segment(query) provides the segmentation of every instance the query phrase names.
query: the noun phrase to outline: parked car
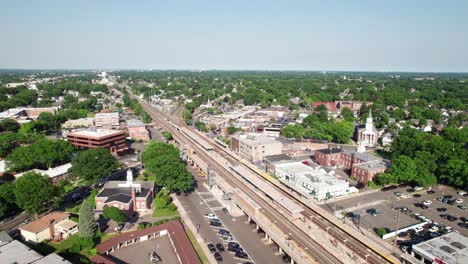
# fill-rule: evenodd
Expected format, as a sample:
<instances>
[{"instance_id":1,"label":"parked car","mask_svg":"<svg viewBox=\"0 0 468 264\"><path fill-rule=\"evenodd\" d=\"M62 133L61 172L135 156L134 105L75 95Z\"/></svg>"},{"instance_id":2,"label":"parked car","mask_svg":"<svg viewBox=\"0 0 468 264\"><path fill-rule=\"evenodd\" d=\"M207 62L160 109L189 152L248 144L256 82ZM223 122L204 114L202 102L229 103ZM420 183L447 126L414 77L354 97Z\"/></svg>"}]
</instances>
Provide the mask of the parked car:
<instances>
[{"instance_id":1,"label":"parked car","mask_svg":"<svg viewBox=\"0 0 468 264\"><path fill-rule=\"evenodd\" d=\"M460 217L459 221L460 219L460 221L465 223L468 222L468 217Z\"/></svg>"},{"instance_id":2,"label":"parked car","mask_svg":"<svg viewBox=\"0 0 468 264\"><path fill-rule=\"evenodd\" d=\"M285 255L282 257L283 263L287 264L291 263L291 257L289 255Z\"/></svg>"},{"instance_id":3,"label":"parked car","mask_svg":"<svg viewBox=\"0 0 468 264\"><path fill-rule=\"evenodd\" d=\"M425 210L429 208L427 205L422 204L420 207L420 208Z\"/></svg>"},{"instance_id":4,"label":"parked car","mask_svg":"<svg viewBox=\"0 0 468 264\"><path fill-rule=\"evenodd\" d=\"M413 197L418 198L422 196L419 194L414 194Z\"/></svg>"},{"instance_id":5,"label":"parked car","mask_svg":"<svg viewBox=\"0 0 468 264\"><path fill-rule=\"evenodd\" d=\"M448 209L444 208L437 208L436 210L439 212L444 212Z\"/></svg>"},{"instance_id":6,"label":"parked car","mask_svg":"<svg viewBox=\"0 0 468 264\"><path fill-rule=\"evenodd\" d=\"M382 212L376 209L372 208L370 210L369 208L366 212L371 215L374 216L380 215Z\"/></svg>"},{"instance_id":7,"label":"parked car","mask_svg":"<svg viewBox=\"0 0 468 264\"><path fill-rule=\"evenodd\" d=\"M221 229L217 232L222 235L229 234L230 234L230 231L225 229Z\"/></svg>"},{"instance_id":8,"label":"parked car","mask_svg":"<svg viewBox=\"0 0 468 264\"><path fill-rule=\"evenodd\" d=\"M222 226L222 223L220 221L212 220L211 219L210 224L211 226L220 227Z\"/></svg>"},{"instance_id":9,"label":"parked car","mask_svg":"<svg viewBox=\"0 0 468 264\"><path fill-rule=\"evenodd\" d=\"M456 193L463 196L467 194L467 192L462 190L461 190Z\"/></svg>"},{"instance_id":10,"label":"parked car","mask_svg":"<svg viewBox=\"0 0 468 264\"><path fill-rule=\"evenodd\" d=\"M217 248L219 252L224 252L225 250L223 244L219 243L216 244L216 248Z\"/></svg>"},{"instance_id":11,"label":"parked car","mask_svg":"<svg viewBox=\"0 0 468 264\"><path fill-rule=\"evenodd\" d=\"M419 186L415 186L413 189L416 191L420 191L424 189L423 188Z\"/></svg>"},{"instance_id":12,"label":"parked car","mask_svg":"<svg viewBox=\"0 0 468 264\"><path fill-rule=\"evenodd\" d=\"M464 205L458 205L458 208L462 209L460 210L464 210L468 209L468 206Z\"/></svg>"},{"instance_id":13,"label":"parked car","mask_svg":"<svg viewBox=\"0 0 468 264\"><path fill-rule=\"evenodd\" d=\"M424 230L422 227L417 227L413 229L417 232L420 232Z\"/></svg>"},{"instance_id":14,"label":"parked car","mask_svg":"<svg viewBox=\"0 0 468 264\"><path fill-rule=\"evenodd\" d=\"M211 253L215 253L216 252L216 248L215 247L212 243L209 243L207 246Z\"/></svg>"},{"instance_id":15,"label":"parked car","mask_svg":"<svg viewBox=\"0 0 468 264\"><path fill-rule=\"evenodd\" d=\"M393 185L389 186L388 186L381 189L381 191L385 191L383 192L387 191L397 189L397 186Z\"/></svg>"},{"instance_id":16,"label":"parked car","mask_svg":"<svg viewBox=\"0 0 468 264\"><path fill-rule=\"evenodd\" d=\"M447 233L453 232L451 231L453 230L452 227L448 226L446 226L442 229Z\"/></svg>"},{"instance_id":17,"label":"parked car","mask_svg":"<svg viewBox=\"0 0 468 264\"><path fill-rule=\"evenodd\" d=\"M218 252L217 251L214 255L214 257L218 263L222 262L223 260L223 259L220 253Z\"/></svg>"},{"instance_id":18,"label":"parked car","mask_svg":"<svg viewBox=\"0 0 468 264\"><path fill-rule=\"evenodd\" d=\"M439 228L436 226L432 226L429 230L429 232L435 232L439 231Z\"/></svg>"},{"instance_id":19,"label":"parked car","mask_svg":"<svg viewBox=\"0 0 468 264\"><path fill-rule=\"evenodd\" d=\"M230 242L228 241L233 241L233 238L231 234L226 234L222 235L222 237L223 241Z\"/></svg>"},{"instance_id":20,"label":"parked car","mask_svg":"<svg viewBox=\"0 0 468 264\"><path fill-rule=\"evenodd\" d=\"M206 213L205 217L211 220L218 219L218 218L215 214L211 213L207 214Z\"/></svg>"},{"instance_id":21,"label":"parked car","mask_svg":"<svg viewBox=\"0 0 468 264\"><path fill-rule=\"evenodd\" d=\"M228 209L225 207L223 207L222 210L223 213L228 213Z\"/></svg>"},{"instance_id":22,"label":"parked car","mask_svg":"<svg viewBox=\"0 0 468 264\"><path fill-rule=\"evenodd\" d=\"M242 251L236 251L235 253L235 257L243 259L247 259L248 257L247 253L246 253Z\"/></svg>"},{"instance_id":23,"label":"parked car","mask_svg":"<svg viewBox=\"0 0 468 264\"><path fill-rule=\"evenodd\" d=\"M459 204L463 202L463 199L459 199L461 198L457 199L456 198L455 203Z\"/></svg>"},{"instance_id":24,"label":"parked car","mask_svg":"<svg viewBox=\"0 0 468 264\"><path fill-rule=\"evenodd\" d=\"M154 251L150 253L149 253L148 257L151 263L157 263L162 261L158 254Z\"/></svg>"},{"instance_id":25,"label":"parked car","mask_svg":"<svg viewBox=\"0 0 468 264\"><path fill-rule=\"evenodd\" d=\"M429 194L434 194L436 192L432 190L430 190L426 192Z\"/></svg>"},{"instance_id":26,"label":"parked car","mask_svg":"<svg viewBox=\"0 0 468 264\"><path fill-rule=\"evenodd\" d=\"M233 252L237 251L238 248L239 250L240 246L237 242L229 242L228 245L228 251L232 251Z\"/></svg>"},{"instance_id":27,"label":"parked car","mask_svg":"<svg viewBox=\"0 0 468 264\"><path fill-rule=\"evenodd\" d=\"M430 200L426 200L422 202L422 204L428 206L432 204L432 201Z\"/></svg>"},{"instance_id":28,"label":"parked car","mask_svg":"<svg viewBox=\"0 0 468 264\"><path fill-rule=\"evenodd\" d=\"M399 232L398 235L398 237L402 238L408 235L408 233L403 231L404 232Z\"/></svg>"},{"instance_id":29,"label":"parked car","mask_svg":"<svg viewBox=\"0 0 468 264\"><path fill-rule=\"evenodd\" d=\"M402 193L398 191L393 193L398 197L399 197L403 194Z\"/></svg>"}]
</instances>

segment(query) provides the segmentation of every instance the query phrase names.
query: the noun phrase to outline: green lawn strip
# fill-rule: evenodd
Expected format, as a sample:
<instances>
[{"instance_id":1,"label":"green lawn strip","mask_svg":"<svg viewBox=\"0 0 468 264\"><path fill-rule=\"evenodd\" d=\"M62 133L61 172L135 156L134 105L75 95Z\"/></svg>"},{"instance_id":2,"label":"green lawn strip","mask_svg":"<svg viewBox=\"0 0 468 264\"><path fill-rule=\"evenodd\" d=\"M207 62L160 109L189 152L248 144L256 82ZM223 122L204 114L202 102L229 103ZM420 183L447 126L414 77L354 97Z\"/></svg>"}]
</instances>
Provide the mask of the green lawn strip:
<instances>
[{"instance_id":1,"label":"green lawn strip","mask_svg":"<svg viewBox=\"0 0 468 264\"><path fill-rule=\"evenodd\" d=\"M186 230L187 235L190 240L200 259L203 264L209 264L208 258L206 256L203 251L203 250L198 242L195 237L191 230L187 229Z\"/></svg>"}]
</instances>

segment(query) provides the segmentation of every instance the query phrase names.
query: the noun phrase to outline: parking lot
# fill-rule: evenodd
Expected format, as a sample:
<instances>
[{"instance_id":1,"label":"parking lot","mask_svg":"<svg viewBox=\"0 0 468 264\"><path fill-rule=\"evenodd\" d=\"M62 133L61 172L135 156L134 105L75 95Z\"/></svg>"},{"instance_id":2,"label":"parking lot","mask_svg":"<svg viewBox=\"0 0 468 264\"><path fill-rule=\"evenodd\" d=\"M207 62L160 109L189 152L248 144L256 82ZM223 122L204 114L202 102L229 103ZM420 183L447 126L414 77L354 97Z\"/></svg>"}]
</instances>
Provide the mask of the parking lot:
<instances>
[{"instance_id":1,"label":"parking lot","mask_svg":"<svg viewBox=\"0 0 468 264\"><path fill-rule=\"evenodd\" d=\"M411 240L418 243L444 233L444 227L450 227L463 235L468 236L468 230L464 221L463 217L468 217L468 210L463 208L467 203L468 197L458 194L456 189L442 185L438 185L433 187L433 191L423 190L416 191L409 186L403 186L385 191L372 192L356 197L321 205L321 207L331 212L341 212L352 213L346 219L346 223L354 227L367 230L375 234L374 229L383 227L389 230L396 230L397 211L400 211L399 224L399 229L422 222L431 222L421 231L413 235L408 234L397 239L404 240ZM375 209L378 213L371 214L371 209ZM426 201L427 207L421 205ZM438 226L432 229L432 232L428 231L434 226ZM441 218L441 215L449 215L450 217L445 216ZM457 202L457 198L463 200ZM394 240L390 239L389 244ZM442 201L445 196L446 200Z\"/></svg>"}]
</instances>

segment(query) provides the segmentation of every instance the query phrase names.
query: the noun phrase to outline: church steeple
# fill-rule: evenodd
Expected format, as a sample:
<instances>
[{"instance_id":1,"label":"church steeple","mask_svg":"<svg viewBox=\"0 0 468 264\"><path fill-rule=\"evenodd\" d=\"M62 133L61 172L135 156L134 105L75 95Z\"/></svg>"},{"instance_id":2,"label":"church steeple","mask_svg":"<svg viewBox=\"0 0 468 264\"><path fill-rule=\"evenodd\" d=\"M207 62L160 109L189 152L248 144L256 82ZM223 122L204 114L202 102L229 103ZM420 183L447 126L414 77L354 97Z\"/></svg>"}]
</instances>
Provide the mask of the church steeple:
<instances>
[{"instance_id":1,"label":"church steeple","mask_svg":"<svg viewBox=\"0 0 468 264\"><path fill-rule=\"evenodd\" d=\"M369 114L366 121L366 130L369 131L373 131L373 123L372 112L373 111L369 110Z\"/></svg>"}]
</instances>

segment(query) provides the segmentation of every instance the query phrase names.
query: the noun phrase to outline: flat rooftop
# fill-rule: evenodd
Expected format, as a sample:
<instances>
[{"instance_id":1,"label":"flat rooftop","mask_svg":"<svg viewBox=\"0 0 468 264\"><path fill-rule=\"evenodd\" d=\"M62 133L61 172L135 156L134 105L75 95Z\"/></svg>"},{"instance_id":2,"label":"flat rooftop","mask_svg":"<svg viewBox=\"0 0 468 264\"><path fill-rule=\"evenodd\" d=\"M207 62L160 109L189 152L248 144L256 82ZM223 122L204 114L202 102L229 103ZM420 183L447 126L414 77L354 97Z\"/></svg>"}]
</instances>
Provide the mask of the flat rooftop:
<instances>
[{"instance_id":1,"label":"flat rooftop","mask_svg":"<svg viewBox=\"0 0 468 264\"><path fill-rule=\"evenodd\" d=\"M253 146L263 145L267 144L282 143L274 138L262 135L249 134L245 135L246 134L237 136L237 139L248 145Z\"/></svg>"},{"instance_id":2,"label":"flat rooftop","mask_svg":"<svg viewBox=\"0 0 468 264\"><path fill-rule=\"evenodd\" d=\"M108 113L97 113L95 116L95 118L117 118L119 117L119 113L117 112L112 112Z\"/></svg>"},{"instance_id":3,"label":"flat rooftop","mask_svg":"<svg viewBox=\"0 0 468 264\"><path fill-rule=\"evenodd\" d=\"M432 239L413 246L412 250L416 253L424 256L434 260L437 258L448 264L463 263L468 263L468 238L456 232L452 232L443 236Z\"/></svg>"},{"instance_id":4,"label":"flat rooftop","mask_svg":"<svg viewBox=\"0 0 468 264\"><path fill-rule=\"evenodd\" d=\"M120 133L122 133L122 131L118 130L97 129L96 129L89 129L85 130L81 130L72 132L67 135L74 136L80 136L91 137L95 137L99 138L100 137L104 137Z\"/></svg>"},{"instance_id":5,"label":"flat rooftop","mask_svg":"<svg viewBox=\"0 0 468 264\"><path fill-rule=\"evenodd\" d=\"M334 172L328 172L324 169L320 167L313 168L304 164L300 162L289 162L287 163L277 164L276 169L281 171L289 175L302 178L304 180L310 183L313 187L318 188L330 186L341 185L350 185L345 180L341 180L334 176Z\"/></svg>"}]
</instances>

